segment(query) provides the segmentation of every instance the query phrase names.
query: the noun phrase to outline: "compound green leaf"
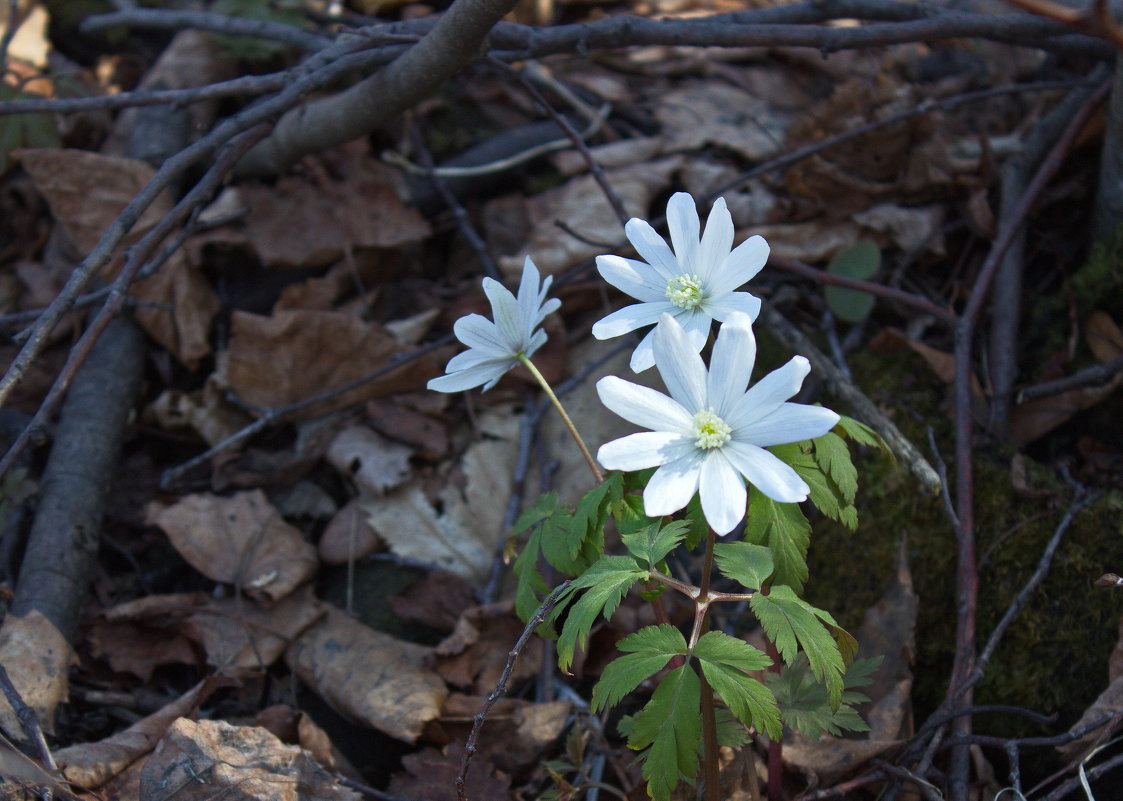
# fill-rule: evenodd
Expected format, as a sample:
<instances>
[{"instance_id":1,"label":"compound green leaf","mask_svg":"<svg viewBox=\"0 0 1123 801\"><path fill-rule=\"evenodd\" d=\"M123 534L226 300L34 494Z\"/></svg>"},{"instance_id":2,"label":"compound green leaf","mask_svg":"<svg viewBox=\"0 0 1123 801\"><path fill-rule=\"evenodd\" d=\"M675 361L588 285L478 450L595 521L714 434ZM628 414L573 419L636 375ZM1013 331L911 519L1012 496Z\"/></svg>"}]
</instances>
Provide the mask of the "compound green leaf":
<instances>
[{"instance_id":1,"label":"compound green leaf","mask_svg":"<svg viewBox=\"0 0 1123 801\"><path fill-rule=\"evenodd\" d=\"M746 725L767 733L774 740L778 740L782 733L779 710L772 692L744 671L763 670L771 665L772 661L766 654L738 639L717 631L712 631L703 635L696 644L692 654L698 659L707 681L723 700L733 714Z\"/></svg>"},{"instance_id":2,"label":"compound green leaf","mask_svg":"<svg viewBox=\"0 0 1123 801\"><path fill-rule=\"evenodd\" d=\"M716 543L714 550L714 556L719 572L724 576L738 582L745 587L751 589L758 589L766 583L773 572L775 567L772 551L767 547L746 542Z\"/></svg>"},{"instance_id":3,"label":"compound green leaf","mask_svg":"<svg viewBox=\"0 0 1123 801\"><path fill-rule=\"evenodd\" d=\"M772 587L768 595L756 594L750 601L750 606L786 663L791 666L801 648L806 653L812 673L818 681L825 683L832 708L837 708L841 698L845 665L838 645L827 625L838 628L837 624L829 614L813 607L801 598L788 586L778 585Z\"/></svg>"},{"instance_id":4,"label":"compound green leaf","mask_svg":"<svg viewBox=\"0 0 1123 801\"><path fill-rule=\"evenodd\" d=\"M853 707L869 700L864 694L852 688L870 684L869 674L881 664L881 658L855 660L843 678L844 687L838 707L832 709L825 686L813 679L805 655L801 655L780 674L769 673L765 681L778 699L784 724L814 740L824 734L839 736L845 731L867 731L868 727Z\"/></svg>"},{"instance_id":5,"label":"compound green leaf","mask_svg":"<svg viewBox=\"0 0 1123 801\"><path fill-rule=\"evenodd\" d=\"M586 591L571 607L557 644L559 667L566 672L571 667L575 649L586 646L590 630L598 614L602 614L606 620L610 618L629 589L634 583L647 576L647 571L640 568L632 558L624 556L603 556L580 576L573 580L569 588L564 592L554 613L554 620L580 589Z\"/></svg>"},{"instance_id":6,"label":"compound green leaf","mask_svg":"<svg viewBox=\"0 0 1123 801\"><path fill-rule=\"evenodd\" d=\"M774 583L788 585L800 591L808 575L806 557L811 529L798 504L779 503L767 497L753 486L749 493L749 507L745 538L750 543L768 547L772 553L775 569L772 579Z\"/></svg>"},{"instance_id":7,"label":"compound green leaf","mask_svg":"<svg viewBox=\"0 0 1123 801\"><path fill-rule=\"evenodd\" d=\"M643 776L647 783L648 794L656 801L669 801L672 793L682 777L693 779L697 774L699 742L701 738L699 706L700 702L700 681L696 673L686 664L669 672L662 680L647 704L635 717L632 723L628 743L629 747L637 750L650 747L643 764Z\"/></svg>"},{"instance_id":8,"label":"compound green leaf","mask_svg":"<svg viewBox=\"0 0 1123 801\"><path fill-rule=\"evenodd\" d=\"M631 534L622 535L621 540L629 552L636 560L652 570L687 536L690 525L687 521L675 521L664 526L655 521Z\"/></svg>"},{"instance_id":9,"label":"compound green leaf","mask_svg":"<svg viewBox=\"0 0 1123 801\"><path fill-rule=\"evenodd\" d=\"M631 692L644 680L661 670L673 656L687 654L687 644L680 631L668 624L646 627L620 640L616 647L626 654L616 659L605 668L600 679L594 688L591 709L594 713L604 708L614 706L626 695Z\"/></svg>"}]
</instances>

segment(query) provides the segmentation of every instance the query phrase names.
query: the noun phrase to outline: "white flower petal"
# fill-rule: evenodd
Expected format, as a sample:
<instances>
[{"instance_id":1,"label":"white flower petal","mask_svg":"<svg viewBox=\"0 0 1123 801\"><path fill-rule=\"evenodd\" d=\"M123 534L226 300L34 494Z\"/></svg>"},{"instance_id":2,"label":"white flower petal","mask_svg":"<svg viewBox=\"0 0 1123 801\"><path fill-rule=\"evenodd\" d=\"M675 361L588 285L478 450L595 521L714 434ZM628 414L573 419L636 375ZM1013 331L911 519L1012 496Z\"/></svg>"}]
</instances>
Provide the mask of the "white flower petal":
<instances>
[{"instance_id":1,"label":"white flower petal","mask_svg":"<svg viewBox=\"0 0 1123 801\"><path fill-rule=\"evenodd\" d=\"M454 333L461 342L471 348L492 356L512 355L512 353L501 340L495 324L491 321L479 314L470 314L458 319L454 324Z\"/></svg>"},{"instance_id":2,"label":"white flower petal","mask_svg":"<svg viewBox=\"0 0 1123 801\"><path fill-rule=\"evenodd\" d=\"M539 297L540 273L531 258L527 256L524 261L524 266L517 297L518 313L521 324L520 336L529 339L531 332L540 320L537 316L541 305Z\"/></svg>"},{"instance_id":3,"label":"white flower petal","mask_svg":"<svg viewBox=\"0 0 1123 801\"><path fill-rule=\"evenodd\" d=\"M654 335L657 328L654 328L646 334L637 346L630 360L630 368L637 374L650 368L655 365L654 344Z\"/></svg>"},{"instance_id":4,"label":"white flower petal","mask_svg":"<svg viewBox=\"0 0 1123 801\"><path fill-rule=\"evenodd\" d=\"M676 313L672 314L676 321L681 325L687 336L687 340L696 353L700 353L709 339L713 318L700 307L693 310L675 309Z\"/></svg>"},{"instance_id":5,"label":"white flower petal","mask_svg":"<svg viewBox=\"0 0 1123 801\"><path fill-rule=\"evenodd\" d=\"M519 305L514 295L498 281L490 278L483 278L483 289L490 302L497 331L501 339L512 353L517 353L525 347L523 326L521 322Z\"/></svg>"},{"instance_id":6,"label":"white flower petal","mask_svg":"<svg viewBox=\"0 0 1123 801\"><path fill-rule=\"evenodd\" d=\"M735 312L721 327L712 352L707 385L707 401L720 417L724 417L735 408L737 401L744 396L756 358L756 343L749 317Z\"/></svg>"},{"instance_id":7,"label":"white flower petal","mask_svg":"<svg viewBox=\"0 0 1123 801\"><path fill-rule=\"evenodd\" d=\"M513 365L512 361L488 360L450 374L432 379L428 382L427 387L431 390L450 393L463 391L487 383L485 390L493 386Z\"/></svg>"},{"instance_id":8,"label":"white flower petal","mask_svg":"<svg viewBox=\"0 0 1123 801\"><path fill-rule=\"evenodd\" d=\"M766 375L738 400L725 418L725 422L737 432L746 428L755 421L775 411L779 406L797 393L810 369L808 361L803 356L795 356L788 363Z\"/></svg>"},{"instance_id":9,"label":"white flower petal","mask_svg":"<svg viewBox=\"0 0 1123 801\"><path fill-rule=\"evenodd\" d=\"M685 436L671 432L655 431L637 433L612 441L601 446L597 453L597 460L607 469L612 470L633 471L656 467L687 455L693 450L693 443Z\"/></svg>"},{"instance_id":10,"label":"white flower petal","mask_svg":"<svg viewBox=\"0 0 1123 801\"><path fill-rule=\"evenodd\" d=\"M641 257L655 270L665 283L683 273L674 254L663 239L647 222L638 218L632 218L625 226L625 232L628 239Z\"/></svg>"},{"instance_id":11,"label":"white flower petal","mask_svg":"<svg viewBox=\"0 0 1123 801\"><path fill-rule=\"evenodd\" d=\"M746 511L747 492L740 473L727 459L723 453L724 449L711 451L702 463L699 481L700 496L703 513L710 527L720 536L727 534L731 531L744 519Z\"/></svg>"},{"instance_id":12,"label":"white flower petal","mask_svg":"<svg viewBox=\"0 0 1123 801\"><path fill-rule=\"evenodd\" d=\"M658 517L671 514L683 508L697 492L702 456L699 451L695 450L682 458L663 465L653 475L643 493L645 512L649 517Z\"/></svg>"},{"instance_id":13,"label":"white flower petal","mask_svg":"<svg viewBox=\"0 0 1123 801\"><path fill-rule=\"evenodd\" d=\"M714 204L708 217L698 252L697 271L706 286L713 289L713 279L730 253L734 235L734 226L724 198L719 198Z\"/></svg>"},{"instance_id":14,"label":"white flower petal","mask_svg":"<svg viewBox=\"0 0 1123 801\"><path fill-rule=\"evenodd\" d=\"M731 441L722 447L722 453L736 469L764 494L775 501L786 503L803 502L811 490L791 467L769 452L756 446L738 441Z\"/></svg>"},{"instance_id":15,"label":"white flower petal","mask_svg":"<svg viewBox=\"0 0 1123 801\"><path fill-rule=\"evenodd\" d=\"M702 309L714 319L720 322L726 321L731 314L740 313L746 314L753 322L758 318L761 305L760 299L748 293L742 292L732 292L717 297L704 303L698 308Z\"/></svg>"},{"instance_id":16,"label":"white flower petal","mask_svg":"<svg viewBox=\"0 0 1123 801\"><path fill-rule=\"evenodd\" d=\"M539 329L532 334L523 352L524 356L528 358L534 355L540 347L546 343L548 337L545 331Z\"/></svg>"},{"instance_id":17,"label":"white flower petal","mask_svg":"<svg viewBox=\"0 0 1123 801\"><path fill-rule=\"evenodd\" d=\"M663 315L655 330L654 339L655 363L672 398L682 405L692 415L706 408L706 368L701 357L693 347L681 325L669 315Z\"/></svg>"},{"instance_id":18,"label":"white flower petal","mask_svg":"<svg viewBox=\"0 0 1123 801\"><path fill-rule=\"evenodd\" d=\"M505 354L497 355L489 354L477 349L469 349L452 357L446 367L446 374L474 367L484 363L508 363L511 367L515 363L512 357Z\"/></svg>"},{"instance_id":19,"label":"white flower petal","mask_svg":"<svg viewBox=\"0 0 1123 801\"><path fill-rule=\"evenodd\" d=\"M672 246L682 274L698 274L701 269L698 264L699 236L699 218L694 200L687 192L677 192L670 198L667 208L667 220Z\"/></svg>"},{"instance_id":20,"label":"white flower petal","mask_svg":"<svg viewBox=\"0 0 1123 801\"><path fill-rule=\"evenodd\" d=\"M666 301L667 280L663 279L645 263L612 255L603 255L596 258L597 268L602 277L609 283L629 295L641 301Z\"/></svg>"},{"instance_id":21,"label":"white flower petal","mask_svg":"<svg viewBox=\"0 0 1123 801\"><path fill-rule=\"evenodd\" d=\"M713 293L724 293L737 289L754 277L766 265L770 249L764 238L758 235L747 239L731 252L726 255L720 268L712 276L709 287Z\"/></svg>"},{"instance_id":22,"label":"white flower petal","mask_svg":"<svg viewBox=\"0 0 1123 801\"><path fill-rule=\"evenodd\" d=\"M596 389L603 404L616 414L632 423L654 431L663 431L683 435L690 431L692 414L673 399L653 389L628 382L615 376L606 376L597 382Z\"/></svg>"},{"instance_id":23,"label":"white flower petal","mask_svg":"<svg viewBox=\"0 0 1123 801\"><path fill-rule=\"evenodd\" d=\"M638 328L656 323L662 314L668 312L674 308L668 301L633 304L613 312L593 325L592 332L597 339L608 339L628 333Z\"/></svg>"},{"instance_id":24,"label":"white flower petal","mask_svg":"<svg viewBox=\"0 0 1123 801\"><path fill-rule=\"evenodd\" d=\"M785 403L770 414L762 418L754 420L735 434L738 440L764 447L802 441L819 437L831 430L839 422L839 415L832 411L822 407L792 403Z\"/></svg>"}]
</instances>

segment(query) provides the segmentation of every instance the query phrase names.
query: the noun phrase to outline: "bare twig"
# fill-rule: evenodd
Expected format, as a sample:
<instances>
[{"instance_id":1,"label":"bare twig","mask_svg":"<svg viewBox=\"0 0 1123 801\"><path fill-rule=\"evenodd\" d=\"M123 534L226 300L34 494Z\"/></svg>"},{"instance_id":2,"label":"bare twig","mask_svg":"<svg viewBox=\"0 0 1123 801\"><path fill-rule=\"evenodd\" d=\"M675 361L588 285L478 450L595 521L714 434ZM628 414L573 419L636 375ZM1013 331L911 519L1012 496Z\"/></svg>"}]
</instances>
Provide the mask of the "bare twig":
<instances>
[{"instance_id":1,"label":"bare twig","mask_svg":"<svg viewBox=\"0 0 1123 801\"><path fill-rule=\"evenodd\" d=\"M1018 392L1016 399L1019 404L1040 398L1047 397L1086 387L1106 384L1123 371L1123 355L1105 363L1086 368L1066 377L1026 387Z\"/></svg>"},{"instance_id":2,"label":"bare twig","mask_svg":"<svg viewBox=\"0 0 1123 801\"><path fill-rule=\"evenodd\" d=\"M495 687L486 699L482 708L473 718L473 725L466 743L459 773L455 780L458 801L468 801L466 786L466 778L476 751L480 731L496 701L506 693L508 681L515 662L536 628L543 623L559 600L561 595L570 585L570 581L565 581L553 590L545 599L530 619L516 643L508 653L504 667Z\"/></svg>"},{"instance_id":3,"label":"bare twig","mask_svg":"<svg viewBox=\"0 0 1123 801\"><path fill-rule=\"evenodd\" d=\"M284 43L308 52L318 51L331 44L332 40L328 37L308 32L286 24L264 20L233 16L210 12L170 9L150 9L139 7L133 7L113 12L89 16L81 22L80 30L85 33L93 32L115 27L136 27L171 30L196 29L235 36L270 40Z\"/></svg>"}]
</instances>

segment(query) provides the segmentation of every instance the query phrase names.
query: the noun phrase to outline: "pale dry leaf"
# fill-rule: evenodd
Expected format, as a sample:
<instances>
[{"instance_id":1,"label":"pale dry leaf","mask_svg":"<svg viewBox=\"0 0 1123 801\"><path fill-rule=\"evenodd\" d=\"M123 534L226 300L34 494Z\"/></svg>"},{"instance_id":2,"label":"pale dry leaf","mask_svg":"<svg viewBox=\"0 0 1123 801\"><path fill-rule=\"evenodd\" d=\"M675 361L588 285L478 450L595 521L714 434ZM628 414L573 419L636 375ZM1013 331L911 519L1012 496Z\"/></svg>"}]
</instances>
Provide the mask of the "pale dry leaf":
<instances>
[{"instance_id":1,"label":"pale dry leaf","mask_svg":"<svg viewBox=\"0 0 1123 801\"><path fill-rule=\"evenodd\" d=\"M1106 726L1102 726L1073 741L1057 747L1057 750L1066 761L1073 762L1085 755L1098 745L1108 741L1123 725L1123 680L1123 676L1117 676L1085 711L1079 720L1070 727L1069 732L1078 730L1107 714L1113 715Z\"/></svg>"},{"instance_id":2,"label":"pale dry leaf","mask_svg":"<svg viewBox=\"0 0 1123 801\"><path fill-rule=\"evenodd\" d=\"M12 59L22 61L46 72L48 55L51 50L50 39L48 35L49 15L46 7L34 4L23 18L9 44L8 55ZM8 6L0 12L0 35L6 35L8 24Z\"/></svg>"},{"instance_id":3,"label":"pale dry leaf","mask_svg":"<svg viewBox=\"0 0 1123 801\"><path fill-rule=\"evenodd\" d=\"M287 310L268 317L235 311L231 319L232 338L224 365L226 381L244 402L260 407L276 407L313 397L388 366L403 349L398 340L381 326L349 314L311 310ZM433 353L422 357L333 399L304 410L297 416L305 419L372 398L418 389L430 378L443 373L443 354Z\"/></svg>"},{"instance_id":4,"label":"pale dry leaf","mask_svg":"<svg viewBox=\"0 0 1123 801\"><path fill-rule=\"evenodd\" d=\"M498 545L504 535L503 524L507 499L510 495L517 454L518 418L510 405L504 404L481 414L477 422L485 437L474 443L465 452L461 464L464 481L463 489L454 481L447 482L438 496L443 510L439 513L425 495L419 481L412 482L382 498L365 498L361 500L371 526L397 555L439 566L480 585L486 580Z\"/></svg>"},{"instance_id":5,"label":"pale dry leaf","mask_svg":"<svg viewBox=\"0 0 1123 801\"><path fill-rule=\"evenodd\" d=\"M186 496L171 506L153 505L149 511L150 522L161 528L184 559L204 575L216 581L237 584L250 595L274 601L284 597L315 574L318 564L314 547L305 541L300 531L283 520L259 489L226 497L204 494Z\"/></svg>"},{"instance_id":6,"label":"pale dry leaf","mask_svg":"<svg viewBox=\"0 0 1123 801\"><path fill-rule=\"evenodd\" d=\"M500 266L508 280L515 281L521 273L525 257L529 254L544 275L557 274L580 262L605 252L604 245L589 243L623 241L624 237L621 225L599 186L591 176L586 175L571 180L564 186L533 199L532 206L539 209L526 243L517 255L500 259ZM672 157L607 171L607 179L620 198L629 216L646 218L652 199L669 184L672 175L683 163L682 157ZM556 224L559 219L589 241L582 241L559 230Z\"/></svg>"},{"instance_id":7,"label":"pale dry leaf","mask_svg":"<svg viewBox=\"0 0 1123 801\"><path fill-rule=\"evenodd\" d=\"M318 543L318 552L321 560L326 564L344 564L379 550L383 545L382 539L370 525L366 515L358 499L353 499L343 506L328 523Z\"/></svg>"},{"instance_id":8,"label":"pale dry leaf","mask_svg":"<svg viewBox=\"0 0 1123 801\"><path fill-rule=\"evenodd\" d=\"M851 219L872 233L880 234L897 248L908 253L927 251L941 256L944 252L942 228L945 211L941 204L921 207L906 207L886 202L851 215Z\"/></svg>"},{"instance_id":9,"label":"pale dry leaf","mask_svg":"<svg viewBox=\"0 0 1123 801\"><path fill-rule=\"evenodd\" d=\"M431 308L408 317L393 320L386 323L385 328L397 339L400 344L411 347L416 347L429 332L435 322L441 315L441 308Z\"/></svg>"},{"instance_id":10,"label":"pale dry leaf","mask_svg":"<svg viewBox=\"0 0 1123 801\"><path fill-rule=\"evenodd\" d=\"M797 259L809 263L824 262L839 251L851 245L862 236L862 228L856 224L848 221L829 221L816 219L806 222L794 223L765 224L752 227L751 233L765 237L773 256Z\"/></svg>"},{"instance_id":11,"label":"pale dry leaf","mask_svg":"<svg viewBox=\"0 0 1123 801\"><path fill-rule=\"evenodd\" d=\"M140 796L148 801L212 801L217 797L228 801L359 801L359 794L343 786L300 747L286 745L264 728L232 725L224 721L180 718L173 723L145 764L140 781Z\"/></svg>"},{"instance_id":12,"label":"pale dry leaf","mask_svg":"<svg viewBox=\"0 0 1123 801\"><path fill-rule=\"evenodd\" d=\"M595 146L589 149L594 161L603 168L615 169L653 160L666 145L662 137L639 137ZM589 168L588 161L583 153L575 150L564 150L553 155L553 160L559 172L566 176L572 176L587 172Z\"/></svg>"},{"instance_id":13,"label":"pale dry leaf","mask_svg":"<svg viewBox=\"0 0 1123 801\"><path fill-rule=\"evenodd\" d=\"M734 151L752 162L764 161L777 154L786 141L791 115L780 110L775 104L735 87L714 80L687 85L662 95L654 111L667 140L665 152L696 150L711 145Z\"/></svg>"},{"instance_id":14,"label":"pale dry leaf","mask_svg":"<svg viewBox=\"0 0 1123 801\"><path fill-rule=\"evenodd\" d=\"M0 660L24 703L36 712L44 732L53 733L56 709L68 699L68 673L73 656L70 646L62 633L37 609L21 617L8 614L0 628ZM22 725L5 697L0 703L0 725L7 732L22 732Z\"/></svg>"},{"instance_id":15,"label":"pale dry leaf","mask_svg":"<svg viewBox=\"0 0 1123 801\"><path fill-rule=\"evenodd\" d=\"M143 418L167 431L194 430L210 447L216 445L251 423L252 419L241 409L230 403L212 375L205 382L203 388L189 393L173 388L165 389L145 410Z\"/></svg>"},{"instance_id":16,"label":"pale dry leaf","mask_svg":"<svg viewBox=\"0 0 1123 801\"><path fill-rule=\"evenodd\" d=\"M1109 666L1108 673L1109 683L1113 682L1121 676L1123 676L1123 617L1120 621L1118 637L1116 644L1109 659Z\"/></svg>"},{"instance_id":17,"label":"pale dry leaf","mask_svg":"<svg viewBox=\"0 0 1123 801\"><path fill-rule=\"evenodd\" d=\"M384 173L367 171L338 182L328 183L303 176L286 176L271 185L248 185L243 187L242 198L251 211L244 224L245 235L265 266L280 269L321 266L337 260L352 248L391 248L422 240L430 234L430 228L419 212L405 205L388 183Z\"/></svg>"},{"instance_id":18,"label":"pale dry leaf","mask_svg":"<svg viewBox=\"0 0 1123 801\"><path fill-rule=\"evenodd\" d=\"M326 456L328 463L362 490L377 496L383 495L387 491L401 485L410 475L410 459L414 451L407 446L387 439L365 426L350 426L337 434L328 448Z\"/></svg>"},{"instance_id":19,"label":"pale dry leaf","mask_svg":"<svg viewBox=\"0 0 1123 801\"><path fill-rule=\"evenodd\" d=\"M55 751L56 761L67 780L89 790L97 790L153 749L169 725L178 718L192 714L216 688L229 685L230 680L210 675L182 696L125 729L101 741L79 744Z\"/></svg>"},{"instance_id":20,"label":"pale dry leaf","mask_svg":"<svg viewBox=\"0 0 1123 801\"><path fill-rule=\"evenodd\" d=\"M304 632L290 647L286 655L287 663L305 683L344 717L379 730L397 739L412 743L416 741L426 723L438 717L442 703L448 692L443 680L424 665L432 649L405 642L368 627L332 607L322 620Z\"/></svg>"},{"instance_id":21,"label":"pale dry leaf","mask_svg":"<svg viewBox=\"0 0 1123 801\"><path fill-rule=\"evenodd\" d=\"M1089 316L1085 324L1085 336L1089 346L1096 358L1102 363L1109 362L1123 355L1123 333L1110 315L1100 310L1094 310Z\"/></svg>"},{"instance_id":22,"label":"pale dry leaf","mask_svg":"<svg viewBox=\"0 0 1123 801\"><path fill-rule=\"evenodd\" d=\"M151 337L164 347L188 368L193 369L211 352L209 339L211 325L221 306L220 301L202 272L190 264L182 251L176 251L156 275L136 281L130 291L130 295L143 303L137 307L134 313L137 321Z\"/></svg>"}]
</instances>

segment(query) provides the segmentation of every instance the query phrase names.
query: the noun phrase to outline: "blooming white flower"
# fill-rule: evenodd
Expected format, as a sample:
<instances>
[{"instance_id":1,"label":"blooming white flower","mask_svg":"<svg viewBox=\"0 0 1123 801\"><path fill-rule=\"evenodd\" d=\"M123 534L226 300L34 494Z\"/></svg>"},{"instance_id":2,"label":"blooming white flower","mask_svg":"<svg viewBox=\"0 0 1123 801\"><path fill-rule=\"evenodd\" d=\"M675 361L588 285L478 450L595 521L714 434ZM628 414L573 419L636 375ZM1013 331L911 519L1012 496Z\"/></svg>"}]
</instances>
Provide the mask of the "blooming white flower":
<instances>
[{"instance_id":1,"label":"blooming white flower","mask_svg":"<svg viewBox=\"0 0 1123 801\"><path fill-rule=\"evenodd\" d=\"M483 288L492 308L494 322L478 314L469 314L456 321L453 333L470 349L452 357L446 368L446 375L429 380L428 389L444 392L456 392L482 385L484 392L494 386L507 371L518 364L520 356L530 357L547 341L547 335L542 329L535 330L547 315L559 308L561 300L545 298L553 279L548 277L540 283L540 274L531 259L526 257L517 297L499 282L491 278L483 278Z\"/></svg>"},{"instance_id":2,"label":"blooming white flower","mask_svg":"<svg viewBox=\"0 0 1123 801\"><path fill-rule=\"evenodd\" d=\"M743 312L755 321L760 309L760 300L749 293L734 291L755 276L767 262L769 247L761 236L750 237L730 252L734 235L734 225L723 198L714 202L703 235L699 236L699 218L692 196L681 192L673 195L668 203L667 218L673 251L646 221L634 217L625 226L626 235L644 262L612 255L597 256L596 264L604 280L642 302L619 309L593 325L592 332L599 339L613 338L659 322L663 314L669 314L682 325L695 352L700 352L709 335L711 320L725 321L732 312ZM631 368L638 373L655 364L652 330L641 342L632 355Z\"/></svg>"},{"instance_id":3,"label":"blooming white flower","mask_svg":"<svg viewBox=\"0 0 1123 801\"><path fill-rule=\"evenodd\" d=\"M840 416L826 408L786 402L797 393L810 367L805 357L797 356L747 389L757 347L748 315L734 311L720 328L708 370L679 322L665 314L654 332L654 360L671 396L609 375L596 384L601 401L616 414L651 431L632 434L603 445L596 456L604 468L631 471L658 466L643 494L646 513L653 517L668 515L684 507L699 491L703 512L711 528L719 535L727 534L745 517L747 494L744 477L767 496L782 503L805 501L810 489L792 468L764 448L819 437L835 426Z\"/></svg>"}]
</instances>

